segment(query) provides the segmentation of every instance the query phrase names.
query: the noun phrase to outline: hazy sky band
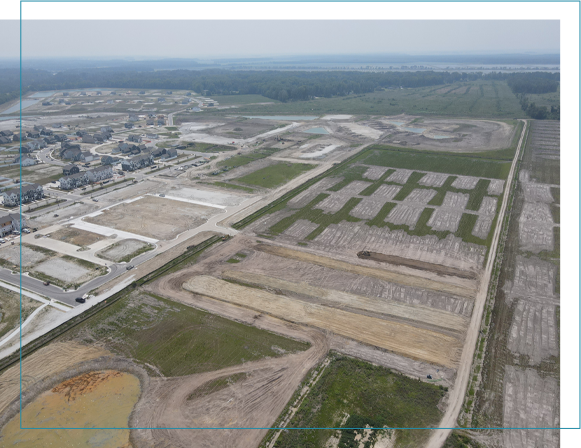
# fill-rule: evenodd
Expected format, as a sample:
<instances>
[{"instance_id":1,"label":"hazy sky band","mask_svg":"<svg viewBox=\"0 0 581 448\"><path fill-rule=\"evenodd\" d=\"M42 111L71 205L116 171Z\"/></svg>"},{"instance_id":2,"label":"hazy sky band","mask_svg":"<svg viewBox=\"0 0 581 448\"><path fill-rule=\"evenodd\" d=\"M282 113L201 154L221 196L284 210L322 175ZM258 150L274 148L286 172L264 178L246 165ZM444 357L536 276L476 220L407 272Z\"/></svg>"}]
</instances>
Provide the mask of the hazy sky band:
<instances>
[{"instance_id":1,"label":"hazy sky band","mask_svg":"<svg viewBox=\"0 0 581 448\"><path fill-rule=\"evenodd\" d=\"M489 21L445 20L423 21L404 20L392 21L255 20L227 21L206 20L200 21L137 21L125 20L95 21L89 20L23 21L23 56L29 58L71 58L146 57L191 58L246 57L322 54L362 54L385 53L432 54L461 53L465 54L484 53L560 53L560 21L529 21L501 20ZM0 21L0 58L18 58L19 21Z\"/></svg>"}]
</instances>

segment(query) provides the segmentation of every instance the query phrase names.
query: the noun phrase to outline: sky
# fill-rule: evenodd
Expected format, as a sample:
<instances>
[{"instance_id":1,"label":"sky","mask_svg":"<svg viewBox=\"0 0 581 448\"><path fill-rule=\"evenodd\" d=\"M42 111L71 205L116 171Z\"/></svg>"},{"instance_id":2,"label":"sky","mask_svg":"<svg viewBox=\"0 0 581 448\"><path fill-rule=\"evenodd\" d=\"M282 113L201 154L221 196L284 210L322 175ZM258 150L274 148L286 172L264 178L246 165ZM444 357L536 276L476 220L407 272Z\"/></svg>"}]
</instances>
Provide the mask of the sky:
<instances>
[{"instance_id":1,"label":"sky","mask_svg":"<svg viewBox=\"0 0 581 448\"><path fill-rule=\"evenodd\" d=\"M47 21L23 21L23 58L160 58L193 58L208 59L224 57L251 57L324 54L370 54L385 53L424 54L472 54L533 53L537 54L560 53L560 21L517 21L509 20L487 21L450 20L414 21L271 21L205 21L129 21L125 20L99 21ZM15 58L19 56L19 21L0 21L0 58Z\"/></svg>"}]
</instances>

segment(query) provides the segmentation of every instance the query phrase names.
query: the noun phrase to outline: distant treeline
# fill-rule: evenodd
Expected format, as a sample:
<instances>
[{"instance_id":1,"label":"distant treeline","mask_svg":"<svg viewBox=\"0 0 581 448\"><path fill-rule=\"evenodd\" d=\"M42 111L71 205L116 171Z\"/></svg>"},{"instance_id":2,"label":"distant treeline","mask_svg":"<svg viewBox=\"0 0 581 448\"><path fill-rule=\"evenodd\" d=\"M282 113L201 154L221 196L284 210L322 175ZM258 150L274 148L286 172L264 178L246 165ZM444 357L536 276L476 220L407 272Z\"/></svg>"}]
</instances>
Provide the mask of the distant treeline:
<instances>
[{"instance_id":1,"label":"distant treeline","mask_svg":"<svg viewBox=\"0 0 581 448\"><path fill-rule=\"evenodd\" d=\"M559 78L558 74L536 72L534 73L524 74L520 73L508 78L507 82L514 94L538 94L556 92L559 85Z\"/></svg>"},{"instance_id":2,"label":"distant treeline","mask_svg":"<svg viewBox=\"0 0 581 448\"><path fill-rule=\"evenodd\" d=\"M172 70L142 71L114 68L90 69L81 69L52 72L41 70L23 69L23 92L36 91L87 88L126 88L137 89L192 90L209 96L219 94L260 94L266 97L284 102L307 100L316 97L330 97L369 93L377 89L406 87L410 88L432 86L479 80L497 80L528 79L537 73L471 73L420 71L414 72L306 71L260 71L206 70ZM15 69L2 69L0 73L0 100L4 102L18 97L19 87L19 71ZM558 82L559 74L542 73L541 77L532 77L536 83L538 79Z\"/></svg>"}]
</instances>

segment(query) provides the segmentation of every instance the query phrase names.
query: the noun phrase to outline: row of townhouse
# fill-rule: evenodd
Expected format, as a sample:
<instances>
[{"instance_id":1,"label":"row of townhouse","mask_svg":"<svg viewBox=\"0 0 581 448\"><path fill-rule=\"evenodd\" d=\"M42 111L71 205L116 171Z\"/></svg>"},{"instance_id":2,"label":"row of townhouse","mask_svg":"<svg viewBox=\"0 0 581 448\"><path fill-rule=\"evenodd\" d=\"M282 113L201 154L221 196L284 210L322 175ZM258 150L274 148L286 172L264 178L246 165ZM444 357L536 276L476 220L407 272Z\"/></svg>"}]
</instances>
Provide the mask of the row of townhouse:
<instances>
[{"instance_id":1,"label":"row of townhouse","mask_svg":"<svg viewBox=\"0 0 581 448\"><path fill-rule=\"evenodd\" d=\"M153 164L154 159L152 154L143 154L129 159L125 159L121 162L121 166L123 171L133 171L149 166Z\"/></svg>"},{"instance_id":2,"label":"row of townhouse","mask_svg":"<svg viewBox=\"0 0 581 448\"><path fill-rule=\"evenodd\" d=\"M60 179L60 188L64 190L70 190L81 187L90 183L100 182L113 177L113 171L111 165L105 165L83 172L77 172L73 174L65 176ZM69 169L68 172L73 171Z\"/></svg>"},{"instance_id":3,"label":"row of townhouse","mask_svg":"<svg viewBox=\"0 0 581 448\"><path fill-rule=\"evenodd\" d=\"M4 205L10 207L19 205L22 201L22 204L28 203L33 201L42 199L44 195L43 187L40 185L32 183L32 184L25 185L2 192L2 195L4 199Z\"/></svg>"}]
</instances>

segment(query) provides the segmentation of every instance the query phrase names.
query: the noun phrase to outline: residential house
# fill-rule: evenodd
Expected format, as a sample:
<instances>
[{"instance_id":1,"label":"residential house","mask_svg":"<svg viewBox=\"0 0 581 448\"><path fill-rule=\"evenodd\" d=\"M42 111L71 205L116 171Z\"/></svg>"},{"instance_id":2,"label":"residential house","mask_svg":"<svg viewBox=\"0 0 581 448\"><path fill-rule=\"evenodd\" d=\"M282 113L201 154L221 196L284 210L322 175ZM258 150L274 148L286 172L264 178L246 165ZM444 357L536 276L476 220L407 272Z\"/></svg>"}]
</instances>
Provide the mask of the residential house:
<instances>
[{"instance_id":1,"label":"residential house","mask_svg":"<svg viewBox=\"0 0 581 448\"><path fill-rule=\"evenodd\" d=\"M69 92L63 92L62 95L64 97L68 97L69 96Z\"/></svg>"},{"instance_id":2,"label":"residential house","mask_svg":"<svg viewBox=\"0 0 581 448\"><path fill-rule=\"evenodd\" d=\"M111 152L114 153L119 153L119 152L123 153L128 152L130 151L129 146L128 144L123 142L124 143L119 143L119 145ZM117 149L118 149L118 151L114 150Z\"/></svg>"},{"instance_id":3,"label":"residential house","mask_svg":"<svg viewBox=\"0 0 581 448\"><path fill-rule=\"evenodd\" d=\"M111 90L110 95L117 95L116 91L112 91Z\"/></svg>"},{"instance_id":4,"label":"residential house","mask_svg":"<svg viewBox=\"0 0 581 448\"><path fill-rule=\"evenodd\" d=\"M53 131L50 129L45 128L41 130L40 133L41 136L48 136L53 135Z\"/></svg>"},{"instance_id":5,"label":"residential house","mask_svg":"<svg viewBox=\"0 0 581 448\"><path fill-rule=\"evenodd\" d=\"M60 178L59 182L61 190L71 190L88 184L89 180L86 172L81 172Z\"/></svg>"},{"instance_id":6,"label":"residential house","mask_svg":"<svg viewBox=\"0 0 581 448\"><path fill-rule=\"evenodd\" d=\"M161 126L165 125L165 120L163 119L158 119L157 122L158 126Z\"/></svg>"},{"instance_id":7,"label":"residential house","mask_svg":"<svg viewBox=\"0 0 581 448\"><path fill-rule=\"evenodd\" d=\"M44 101L46 102L42 102L43 107L44 106L48 106L52 105L52 103L48 101Z\"/></svg>"},{"instance_id":8,"label":"residential house","mask_svg":"<svg viewBox=\"0 0 581 448\"><path fill-rule=\"evenodd\" d=\"M93 144L96 143L94 136L87 134L86 134L82 136L82 142L85 143L89 143Z\"/></svg>"},{"instance_id":9,"label":"residential house","mask_svg":"<svg viewBox=\"0 0 581 448\"><path fill-rule=\"evenodd\" d=\"M131 148L131 155L137 155L141 153L141 148L135 145L132 145Z\"/></svg>"},{"instance_id":10,"label":"residential house","mask_svg":"<svg viewBox=\"0 0 581 448\"><path fill-rule=\"evenodd\" d=\"M176 158L178 155L177 150L174 148L169 148L165 154L163 154L161 158L165 160Z\"/></svg>"},{"instance_id":11,"label":"residential house","mask_svg":"<svg viewBox=\"0 0 581 448\"><path fill-rule=\"evenodd\" d=\"M181 102L181 104L189 104L190 100L186 98L187 99L183 99Z\"/></svg>"},{"instance_id":12,"label":"residential house","mask_svg":"<svg viewBox=\"0 0 581 448\"><path fill-rule=\"evenodd\" d=\"M112 133L113 131L112 127L110 126L102 126L100 129L101 133Z\"/></svg>"},{"instance_id":13,"label":"residential house","mask_svg":"<svg viewBox=\"0 0 581 448\"><path fill-rule=\"evenodd\" d=\"M62 123L55 123L51 126L54 128L62 128Z\"/></svg>"},{"instance_id":14,"label":"residential house","mask_svg":"<svg viewBox=\"0 0 581 448\"><path fill-rule=\"evenodd\" d=\"M87 171L87 175L90 182L99 182L103 180L108 179L113 177L113 171L111 165L105 165L98 167L91 170Z\"/></svg>"},{"instance_id":15,"label":"residential house","mask_svg":"<svg viewBox=\"0 0 581 448\"><path fill-rule=\"evenodd\" d=\"M93 136L94 139L96 143L101 143L105 142L108 138L107 135L105 135L101 133L95 133Z\"/></svg>"},{"instance_id":16,"label":"residential house","mask_svg":"<svg viewBox=\"0 0 581 448\"><path fill-rule=\"evenodd\" d=\"M167 91L166 94L168 95L170 95L174 92L171 91Z\"/></svg>"},{"instance_id":17,"label":"residential house","mask_svg":"<svg viewBox=\"0 0 581 448\"><path fill-rule=\"evenodd\" d=\"M19 205L21 199L23 204L28 203L32 201L42 199L43 195L43 186L33 183L2 192L4 199L4 205L10 207Z\"/></svg>"},{"instance_id":18,"label":"residential house","mask_svg":"<svg viewBox=\"0 0 581 448\"><path fill-rule=\"evenodd\" d=\"M101 91L96 91L96 95L100 95L98 96L102 95L102 92Z\"/></svg>"},{"instance_id":19,"label":"residential house","mask_svg":"<svg viewBox=\"0 0 581 448\"><path fill-rule=\"evenodd\" d=\"M145 91L140 91L139 94L145 94Z\"/></svg>"},{"instance_id":20,"label":"residential house","mask_svg":"<svg viewBox=\"0 0 581 448\"><path fill-rule=\"evenodd\" d=\"M56 137L54 136L47 136L42 139L47 145L51 144L55 144L57 141Z\"/></svg>"},{"instance_id":21,"label":"residential house","mask_svg":"<svg viewBox=\"0 0 581 448\"><path fill-rule=\"evenodd\" d=\"M14 134L13 139L14 142L18 142L20 139L20 135L18 134ZM24 134L22 134L21 139L21 141L24 141L28 139L28 137Z\"/></svg>"},{"instance_id":22,"label":"residential house","mask_svg":"<svg viewBox=\"0 0 581 448\"><path fill-rule=\"evenodd\" d=\"M18 213L12 213L0 212L0 236L2 237L9 234L13 231L19 231L23 228L27 226L26 219L24 216Z\"/></svg>"},{"instance_id":23,"label":"residential house","mask_svg":"<svg viewBox=\"0 0 581 448\"><path fill-rule=\"evenodd\" d=\"M37 131L30 131L32 132L28 132L27 135L28 138L33 138L35 139L40 138L40 133Z\"/></svg>"},{"instance_id":24,"label":"residential house","mask_svg":"<svg viewBox=\"0 0 581 448\"><path fill-rule=\"evenodd\" d=\"M136 122L139 121L139 117L136 115L129 115L128 121L132 122Z\"/></svg>"},{"instance_id":25,"label":"residential house","mask_svg":"<svg viewBox=\"0 0 581 448\"><path fill-rule=\"evenodd\" d=\"M68 140L68 137L64 134L55 134L54 137L57 142L64 142Z\"/></svg>"},{"instance_id":26,"label":"residential house","mask_svg":"<svg viewBox=\"0 0 581 448\"><path fill-rule=\"evenodd\" d=\"M165 102L165 98L161 98L161 97L157 99L157 102L161 103Z\"/></svg>"},{"instance_id":27,"label":"residential house","mask_svg":"<svg viewBox=\"0 0 581 448\"><path fill-rule=\"evenodd\" d=\"M151 112L148 114L148 118L156 118L156 114Z\"/></svg>"},{"instance_id":28,"label":"residential house","mask_svg":"<svg viewBox=\"0 0 581 448\"><path fill-rule=\"evenodd\" d=\"M159 138L158 134L152 133L150 134L146 134L146 137L149 139L157 139Z\"/></svg>"},{"instance_id":29,"label":"residential house","mask_svg":"<svg viewBox=\"0 0 581 448\"><path fill-rule=\"evenodd\" d=\"M81 157L80 160L85 163L90 162L96 159L96 155L95 157L90 151L85 151L81 153Z\"/></svg>"},{"instance_id":30,"label":"residential house","mask_svg":"<svg viewBox=\"0 0 581 448\"><path fill-rule=\"evenodd\" d=\"M33 127L34 131L38 131L39 132L45 129L46 128L42 125L34 125Z\"/></svg>"},{"instance_id":31,"label":"residential house","mask_svg":"<svg viewBox=\"0 0 581 448\"><path fill-rule=\"evenodd\" d=\"M155 120L153 119L149 119L147 120L146 121L146 125L151 126L155 125Z\"/></svg>"},{"instance_id":32,"label":"residential house","mask_svg":"<svg viewBox=\"0 0 581 448\"><path fill-rule=\"evenodd\" d=\"M61 98L61 99L58 100L58 104L65 104L65 100Z\"/></svg>"},{"instance_id":33,"label":"residential house","mask_svg":"<svg viewBox=\"0 0 581 448\"><path fill-rule=\"evenodd\" d=\"M4 131L0 131L0 135L6 137L12 137L13 135L13 131L7 130L2 130Z\"/></svg>"},{"instance_id":34,"label":"residential house","mask_svg":"<svg viewBox=\"0 0 581 448\"><path fill-rule=\"evenodd\" d=\"M24 167L27 166L32 166L37 164L37 159L28 155L21 155L23 156L18 155L20 156L16 156L13 162L13 163L18 164Z\"/></svg>"},{"instance_id":35,"label":"residential house","mask_svg":"<svg viewBox=\"0 0 581 448\"><path fill-rule=\"evenodd\" d=\"M79 173L79 171L80 171L78 166L73 164L69 164L64 166L63 167L63 175L65 176L69 176L73 174Z\"/></svg>"},{"instance_id":36,"label":"residential house","mask_svg":"<svg viewBox=\"0 0 581 448\"><path fill-rule=\"evenodd\" d=\"M129 122L127 123L125 123L124 126L125 128L129 129L133 128L133 124Z\"/></svg>"},{"instance_id":37,"label":"residential house","mask_svg":"<svg viewBox=\"0 0 581 448\"><path fill-rule=\"evenodd\" d=\"M193 94L191 92L187 92L186 95L186 96L190 96Z\"/></svg>"},{"instance_id":38,"label":"residential house","mask_svg":"<svg viewBox=\"0 0 581 448\"><path fill-rule=\"evenodd\" d=\"M85 91L81 91L80 94L80 96L86 96L87 95Z\"/></svg>"},{"instance_id":39,"label":"residential house","mask_svg":"<svg viewBox=\"0 0 581 448\"><path fill-rule=\"evenodd\" d=\"M119 159L120 158L109 156L110 155L105 155L101 157L101 164L104 165L111 165L118 161Z\"/></svg>"},{"instance_id":40,"label":"residential house","mask_svg":"<svg viewBox=\"0 0 581 448\"><path fill-rule=\"evenodd\" d=\"M82 138L84 135L88 135L88 132L84 130L77 130L75 134L80 137Z\"/></svg>"},{"instance_id":41,"label":"residential house","mask_svg":"<svg viewBox=\"0 0 581 448\"><path fill-rule=\"evenodd\" d=\"M82 152L80 149L76 148L68 148L61 153L62 155L61 157L66 160L77 161L81 161L82 156Z\"/></svg>"},{"instance_id":42,"label":"residential house","mask_svg":"<svg viewBox=\"0 0 581 448\"><path fill-rule=\"evenodd\" d=\"M127 139L127 141L138 143L140 143L142 140L141 136L137 135L130 135Z\"/></svg>"},{"instance_id":43,"label":"residential house","mask_svg":"<svg viewBox=\"0 0 581 448\"><path fill-rule=\"evenodd\" d=\"M143 154L145 155L140 155L132 158L123 160L122 163L122 167L123 171L132 171L149 166L153 163L153 156L150 154Z\"/></svg>"},{"instance_id":44,"label":"residential house","mask_svg":"<svg viewBox=\"0 0 581 448\"><path fill-rule=\"evenodd\" d=\"M155 158L158 158L164 155L166 151L164 148L155 148L151 151L151 155Z\"/></svg>"},{"instance_id":45,"label":"residential house","mask_svg":"<svg viewBox=\"0 0 581 448\"><path fill-rule=\"evenodd\" d=\"M65 105L70 105L73 104L69 101L65 101Z\"/></svg>"},{"instance_id":46,"label":"residential house","mask_svg":"<svg viewBox=\"0 0 581 448\"><path fill-rule=\"evenodd\" d=\"M22 152L25 153L29 153L37 150L40 149L38 141L31 141L22 146Z\"/></svg>"},{"instance_id":47,"label":"residential house","mask_svg":"<svg viewBox=\"0 0 581 448\"><path fill-rule=\"evenodd\" d=\"M10 138L4 136L0 136L0 144L8 144L12 142Z\"/></svg>"}]
</instances>

